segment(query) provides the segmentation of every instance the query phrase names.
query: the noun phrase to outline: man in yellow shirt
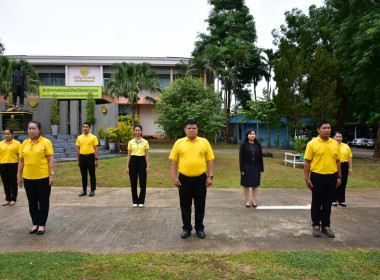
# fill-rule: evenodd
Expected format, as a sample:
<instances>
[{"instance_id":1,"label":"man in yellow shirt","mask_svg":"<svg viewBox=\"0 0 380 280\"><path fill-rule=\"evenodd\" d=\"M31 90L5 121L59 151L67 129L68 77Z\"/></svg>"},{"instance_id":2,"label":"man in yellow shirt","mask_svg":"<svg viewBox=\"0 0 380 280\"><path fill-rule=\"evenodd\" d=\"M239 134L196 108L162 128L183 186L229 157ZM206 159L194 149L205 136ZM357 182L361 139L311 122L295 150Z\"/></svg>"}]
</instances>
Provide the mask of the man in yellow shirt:
<instances>
[{"instance_id":1,"label":"man in yellow shirt","mask_svg":"<svg viewBox=\"0 0 380 280\"><path fill-rule=\"evenodd\" d=\"M91 125L87 122L83 122L82 128L83 134L78 137L76 142L77 150L77 161L80 168L82 179L82 183L83 191L78 196L83 196L87 195L87 172L89 173L90 177L91 190L89 196L91 197L95 195L96 183L95 170L98 166L98 147L99 143L97 137L90 133L90 129Z\"/></svg>"},{"instance_id":2,"label":"man in yellow shirt","mask_svg":"<svg viewBox=\"0 0 380 280\"><path fill-rule=\"evenodd\" d=\"M322 225L322 232L331 238L335 238L335 235L330 228L331 204L334 197L335 191L340 185L342 180L340 160L341 156L338 142L330 138L331 130L331 125L327 120L322 120L317 125L317 129L319 136L308 143L305 154L305 159L304 176L306 184L312 192L311 216L313 225L313 234L316 238L321 236L320 226Z\"/></svg>"},{"instance_id":3,"label":"man in yellow shirt","mask_svg":"<svg viewBox=\"0 0 380 280\"><path fill-rule=\"evenodd\" d=\"M212 185L213 179L213 165L214 155L210 144L207 139L203 138L197 136L199 130L197 122L193 119L189 119L185 123L184 129L186 137L177 140L172 149L169 158L171 161L171 174L173 183L179 190L180 205L181 209L183 225L183 231L180 237L187 238L191 233L192 228L191 221L191 213L192 201L194 197L195 217L195 230L199 238L204 238L205 236L203 221L205 212L205 202L208 186ZM179 175L177 179L177 169L178 168ZM206 173L207 168L209 173L207 177Z\"/></svg>"}]
</instances>

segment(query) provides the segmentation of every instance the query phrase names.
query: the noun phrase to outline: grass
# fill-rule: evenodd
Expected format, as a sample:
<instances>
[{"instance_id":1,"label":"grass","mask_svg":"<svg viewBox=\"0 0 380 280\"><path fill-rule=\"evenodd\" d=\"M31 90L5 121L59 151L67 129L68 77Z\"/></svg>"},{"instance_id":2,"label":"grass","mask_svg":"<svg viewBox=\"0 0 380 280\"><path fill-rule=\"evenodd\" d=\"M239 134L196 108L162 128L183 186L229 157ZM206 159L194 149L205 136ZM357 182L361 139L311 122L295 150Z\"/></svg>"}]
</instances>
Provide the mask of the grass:
<instances>
[{"instance_id":1,"label":"grass","mask_svg":"<svg viewBox=\"0 0 380 280\"><path fill-rule=\"evenodd\" d=\"M199 252L183 253L140 253L121 255L112 254L108 255L92 255L83 253L67 252L56 252L52 253L34 252L9 253L0 255L0 279L7 279L272 279L379 279L380 252L373 250L358 250L335 250L315 252L311 251L267 252L258 251L245 253L215 254Z\"/></svg>"},{"instance_id":2,"label":"grass","mask_svg":"<svg viewBox=\"0 0 380 280\"><path fill-rule=\"evenodd\" d=\"M284 166L282 154L275 154L273 158L264 158L264 171L261 183L261 187L266 188L305 188L303 173L303 169ZM126 157L104 159L99 161L99 166L96 172L97 180L97 185L101 187L130 187L129 178L125 173L126 161ZM217 153L215 160L214 182L213 187L223 188L240 187L240 174L239 169L238 154L226 153ZM380 163L373 163L360 159L353 159L353 174L349 177L348 184L348 188L374 188L379 187L380 177ZM150 172L148 176L148 187L172 187L172 181L170 175L170 161L167 153L150 152ZM81 180L80 172L76 162L64 162L60 163L56 163L55 174L55 186L81 186Z\"/></svg>"}]
</instances>

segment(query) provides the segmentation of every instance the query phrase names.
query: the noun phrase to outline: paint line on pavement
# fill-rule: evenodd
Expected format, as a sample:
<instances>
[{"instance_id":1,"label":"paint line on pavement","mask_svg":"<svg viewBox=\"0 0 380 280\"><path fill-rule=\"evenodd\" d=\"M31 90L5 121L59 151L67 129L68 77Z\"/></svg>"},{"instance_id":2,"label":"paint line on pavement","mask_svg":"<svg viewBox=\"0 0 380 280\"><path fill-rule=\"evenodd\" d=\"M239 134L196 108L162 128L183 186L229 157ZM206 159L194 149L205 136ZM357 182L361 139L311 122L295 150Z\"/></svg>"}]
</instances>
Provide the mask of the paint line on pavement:
<instances>
[{"instance_id":1,"label":"paint line on pavement","mask_svg":"<svg viewBox=\"0 0 380 280\"><path fill-rule=\"evenodd\" d=\"M257 209L261 209L278 210L290 210L299 209L303 210L307 209L311 209L311 205L307 205L305 206L258 206Z\"/></svg>"}]
</instances>

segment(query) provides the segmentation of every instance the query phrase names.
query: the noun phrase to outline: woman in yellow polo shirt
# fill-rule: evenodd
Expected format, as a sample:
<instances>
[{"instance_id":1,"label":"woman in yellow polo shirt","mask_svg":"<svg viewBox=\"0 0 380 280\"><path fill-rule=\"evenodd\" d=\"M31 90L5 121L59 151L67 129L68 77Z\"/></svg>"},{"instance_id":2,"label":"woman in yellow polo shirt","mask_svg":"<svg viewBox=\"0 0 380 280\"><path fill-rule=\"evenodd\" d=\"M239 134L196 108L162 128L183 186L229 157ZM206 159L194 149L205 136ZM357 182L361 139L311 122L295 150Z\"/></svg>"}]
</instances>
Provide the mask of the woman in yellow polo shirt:
<instances>
[{"instance_id":1,"label":"woman in yellow polo shirt","mask_svg":"<svg viewBox=\"0 0 380 280\"><path fill-rule=\"evenodd\" d=\"M333 206L337 207L337 203L343 207L346 207L345 198L345 192L348 178L349 177L347 176L352 174L352 155L350 147L346 144L342 142L343 136L341 132L337 131L334 136L333 139L337 141L339 144L341 155L341 160L340 158L341 165L342 179L340 187L337 188L335 196L333 200L332 206Z\"/></svg>"},{"instance_id":2,"label":"woman in yellow polo shirt","mask_svg":"<svg viewBox=\"0 0 380 280\"><path fill-rule=\"evenodd\" d=\"M127 163L126 172L130 177L131 189L132 193L133 207L143 207L145 202L147 173L149 173L149 145L148 141L142 138L142 125L134 125L134 139L130 140L128 144L128 148ZM139 178L140 186L140 195L137 194L137 178Z\"/></svg>"},{"instance_id":3,"label":"woman in yellow polo shirt","mask_svg":"<svg viewBox=\"0 0 380 280\"><path fill-rule=\"evenodd\" d=\"M39 122L31 121L28 125L28 135L31 136L22 143L19 161L17 176L18 184L22 186L21 174L24 180L25 189L29 203L29 211L32 219L33 225L29 232L32 234L36 233L39 235L44 234L49 210L49 202L51 187L54 182L54 168L53 147L51 141L41 136L41 126Z\"/></svg>"},{"instance_id":4,"label":"woman in yellow polo shirt","mask_svg":"<svg viewBox=\"0 0 380 280\"><path fill-rule=\"evenodd\" d=\"M9 205L12 206L16 204L17 196L18 192L17 179L17 173L19 157L21 143L13 139L13 130L6 128L4 131L4 140L0 142L0 173L1 177L4 187L5 196L6 196L3 206Z\"/></svg>"}]
</instances>

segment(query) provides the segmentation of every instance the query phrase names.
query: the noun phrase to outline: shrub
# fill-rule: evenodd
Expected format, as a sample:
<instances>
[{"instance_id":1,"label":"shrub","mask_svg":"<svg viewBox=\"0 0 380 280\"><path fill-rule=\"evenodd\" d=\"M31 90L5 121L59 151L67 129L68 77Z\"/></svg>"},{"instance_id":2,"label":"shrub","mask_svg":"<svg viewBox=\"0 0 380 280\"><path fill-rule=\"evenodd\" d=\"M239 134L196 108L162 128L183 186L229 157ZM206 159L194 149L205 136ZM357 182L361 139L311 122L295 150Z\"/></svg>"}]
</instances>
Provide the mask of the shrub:
<instances>
[{"instance_id":1,"label":"shrub","mask_svg":"<svg viewBox=\"0 0 380 280\"><path fill-rule=\"evenodd\" d=\"M94 97L92 93L89 93L87 97L86 110L86 115L87 119L86 121L92 125L95 124L95 114L94 112L96 103Z\"/></svg>"},{"instance_id":2,"label":"shrub","mask_svg":"<svg viewBox=\"0 0 380 280\"><path fill-rule=\"evenodd\" d=\"M101 122L99 126L99 127L96 132L98 136L99 139L106 139L107 137L107 133L104 128Z\"/></svg>"},{"instance_id":3,"label":"shrub","mask_svg":"<svg viewBox=\"0 0 380 280\"><path fill-rule=\"evenodd\" d=\"M59 125L60 119L59 106L59 102L55 94L53 94L53 96L51 100L50 109L50 120L52 125Z\"/></svg>"}]
</instances>

